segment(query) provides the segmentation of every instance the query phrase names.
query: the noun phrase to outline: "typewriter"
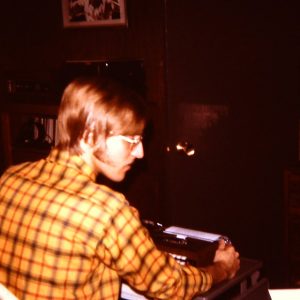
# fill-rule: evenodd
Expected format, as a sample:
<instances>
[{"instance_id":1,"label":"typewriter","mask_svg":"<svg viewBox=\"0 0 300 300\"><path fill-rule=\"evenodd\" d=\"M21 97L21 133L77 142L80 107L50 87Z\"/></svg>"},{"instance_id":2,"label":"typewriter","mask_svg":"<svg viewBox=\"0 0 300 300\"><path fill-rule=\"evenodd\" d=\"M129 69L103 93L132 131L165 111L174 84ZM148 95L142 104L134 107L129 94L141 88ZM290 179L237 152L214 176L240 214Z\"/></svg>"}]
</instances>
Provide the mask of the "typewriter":
<instances>
[{"instance_id":1,"label":"typewriter","mask_svg":"<svg viewBox=\"0 0 300 300\"><path fill-rule=\"evenodd\" d=\"M191 264L195 266L204 266L212 263L218 245L218 241L221 239L230 244L228 237L222 235L175 226L165 227L163 225L147 220L143 220L144 225L148 230L153 240L159 249L167 252L174 257L180 264ZM272 300L268 291L269 283L267 278L261 276L262 263L261 261L245 258L241 258L241 267L237 274L233 279L222 282L215 286L204 294L197 296L194 300L256 300ZM149 300L146 297L136 292L129 286L123 282L121 289L120 299L125 300Z\"/></svg>"},{"instance_id":2,"label":"typewriter","mask_svg":"<svg viewBox=\"0 0 300 300\"><path fill-rule=\"evenodd\" d=\"M190 264L196 266L205 266L211 264L213 261L219 240L223 239L226 243L230 243L229 238L223 235L217 234L176 226L166 227L159 223L148 220L143 220L144 226L148 229L151 237L159 250L167 252L175 258L180 264Z\"/></svg>"},{"instance_id":3,"label":"typewriter","mask_svg":"<svg viewBox=\"0 0 300 300\"><path fill-rule=\"evenodd\" d=\"M203 267L212 264L218 244L219 240L223 239L226 243L230 243L229 238L223 235L217 234L176 226L166 227L159 223L149 220L142 220L143 225L148 229L151 237L159 250L167 252L171 255L181 264L190 264L199 267ZM137 293L124 282L121 289L121 299L132 300L147 300L147 298Z\"/></svg>"}]
</instances>

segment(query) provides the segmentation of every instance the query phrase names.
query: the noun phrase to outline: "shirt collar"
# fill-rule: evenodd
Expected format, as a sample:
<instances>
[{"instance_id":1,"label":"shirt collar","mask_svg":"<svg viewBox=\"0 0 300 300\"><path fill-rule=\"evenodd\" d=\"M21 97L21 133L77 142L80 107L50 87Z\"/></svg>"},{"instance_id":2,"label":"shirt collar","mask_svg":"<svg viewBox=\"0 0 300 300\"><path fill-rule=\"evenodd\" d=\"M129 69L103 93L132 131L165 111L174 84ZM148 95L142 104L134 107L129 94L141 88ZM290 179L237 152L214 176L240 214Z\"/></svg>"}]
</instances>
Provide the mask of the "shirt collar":
<instances>
[{"instance_id":1,"label":"shirt collar","mask_svg":"<svg viewBox=\"0 0 300 300\"><path fill-rule=\"evenodd\" d=\"M58 150L57 148L53 148L47 158L47 160L51 162L55 162L61 165L64 165L71 168L76 169L81 173L91 178L92 182L96 180L96 175L92 168L78 155L72 154L68 151L64 150Z\"/></svg>"}]
</instances>

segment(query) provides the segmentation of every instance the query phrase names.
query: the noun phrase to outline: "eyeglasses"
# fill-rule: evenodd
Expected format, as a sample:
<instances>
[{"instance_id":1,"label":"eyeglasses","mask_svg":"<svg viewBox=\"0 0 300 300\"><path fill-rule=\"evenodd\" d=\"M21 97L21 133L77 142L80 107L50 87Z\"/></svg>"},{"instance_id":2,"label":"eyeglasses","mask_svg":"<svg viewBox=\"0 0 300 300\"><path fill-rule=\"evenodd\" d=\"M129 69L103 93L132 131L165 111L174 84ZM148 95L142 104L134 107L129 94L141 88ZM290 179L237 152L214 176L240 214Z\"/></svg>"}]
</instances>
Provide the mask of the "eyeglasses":
<instances>
[{"instance_id":1,"label":"eyeglasses","mask_svg":"<svg viewBox=\"0 0 300 300\"><path fill-rule=\"evenodd\" d=\"M130 136L124 135L115 135L111 137L119 138L124 141L125 141L130 144L130 149L131 151L135 149L142 141L143 140L143 136L139 135Z\"/></svg>"}]
</instances>

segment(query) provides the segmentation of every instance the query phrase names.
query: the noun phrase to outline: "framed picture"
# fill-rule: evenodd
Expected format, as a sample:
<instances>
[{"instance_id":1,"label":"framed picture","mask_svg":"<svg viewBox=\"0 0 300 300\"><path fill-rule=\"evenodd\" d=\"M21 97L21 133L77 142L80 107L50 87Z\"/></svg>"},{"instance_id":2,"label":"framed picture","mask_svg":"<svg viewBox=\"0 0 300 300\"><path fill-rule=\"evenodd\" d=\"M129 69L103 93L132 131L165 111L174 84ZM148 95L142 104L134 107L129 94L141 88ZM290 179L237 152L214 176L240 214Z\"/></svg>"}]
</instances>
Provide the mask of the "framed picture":
<instances>
[{"instance_id":1,"label":"framed picture","mask_svg":"<svg viewBox=\"0 0 300 300\"><path fill-rule=\"evenodd\" d=\"M125 7L125 0L62 0L63 23L64 27L80 27L103 26L123 26L127 25L127 21Z\"/></svg>"}]
</instances>

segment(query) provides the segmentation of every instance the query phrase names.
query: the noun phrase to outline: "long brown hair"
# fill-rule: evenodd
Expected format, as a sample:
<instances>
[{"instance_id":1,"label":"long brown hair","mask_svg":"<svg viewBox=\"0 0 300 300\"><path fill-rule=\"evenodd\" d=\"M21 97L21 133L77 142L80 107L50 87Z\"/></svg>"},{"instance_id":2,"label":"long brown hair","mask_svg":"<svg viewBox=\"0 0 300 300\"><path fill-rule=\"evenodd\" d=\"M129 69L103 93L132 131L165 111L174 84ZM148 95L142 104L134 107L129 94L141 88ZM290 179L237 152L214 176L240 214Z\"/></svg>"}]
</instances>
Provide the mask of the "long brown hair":
<instances>
[{"instance_id":1,"label":"long brown hair","mask_svg":"<svg viewBox=\"0 0 300 300\"><path fill-rule=\"evenodd\" d=\"M144 100L140 95L129 89L119 83L108 78L92 77L81 77L74 80L68 84L63 93L58 115L58 125L59 141L57 147L61 149L65 149L77 154L82 153L79 145L81 138L87 139L92 136L93 143L98 145L105 143L105 139L112 134L134 135L141 134L144 128L146 120L146 109Z\"/></svg>"}]
</instances>

